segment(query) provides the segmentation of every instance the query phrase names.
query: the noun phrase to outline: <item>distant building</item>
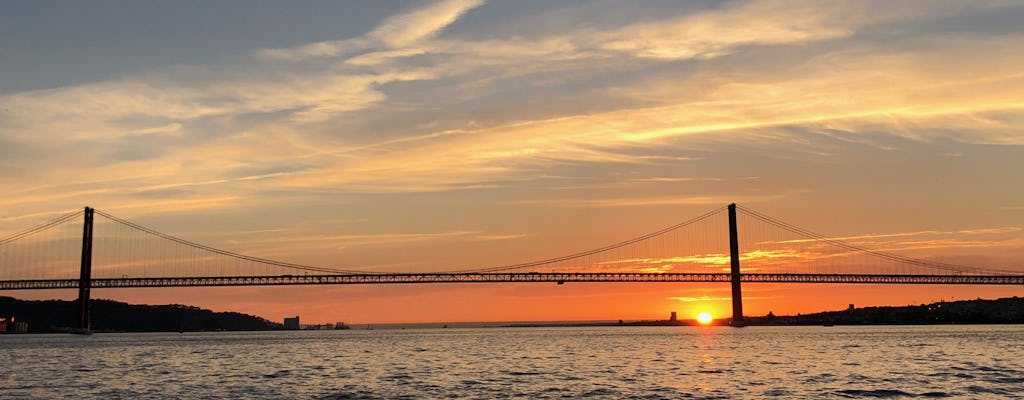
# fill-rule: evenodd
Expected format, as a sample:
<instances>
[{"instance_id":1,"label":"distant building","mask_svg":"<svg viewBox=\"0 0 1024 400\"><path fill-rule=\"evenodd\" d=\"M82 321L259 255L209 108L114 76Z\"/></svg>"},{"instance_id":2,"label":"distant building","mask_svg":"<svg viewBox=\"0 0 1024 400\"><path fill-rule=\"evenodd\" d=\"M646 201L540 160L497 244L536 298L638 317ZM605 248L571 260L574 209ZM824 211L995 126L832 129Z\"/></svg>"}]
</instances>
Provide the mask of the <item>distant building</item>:
<instances>
[{"instance_id":1,"label":"distant building","mask_svg":"<svg viewBox=\"0 0 1024 400\"><path fill-rule=\"evenodd\" d=\"M855 310L855 305L853 304L849 304L847 311L851 311Z\"/></svg>"},{"instance_id":2,"label":"distant building","mask_svg":"<svg viewBox=\"0 0 1024 400\"><path fill-rule=\"evenodd\" d=\"M290 330L296 330L300 329L300 320L299 316L296 316L292 318L284 318L283 324L285 329Z\"/></svg>"},{"instance_id":3,"label":"distant building","mask_svg":"<svg viewBox=\"0 0 1024 400\"><path fill-rule=\"evenodd\" d=\"M672 311L670 315L669 321L673 322L677 321L677 315L676 311Z\"/></svg>"},{"instance_id":4,"label":"distant building","mask_svg":"<svg viewBox=\"0 0 1024 400\"><path fill-rule=\"evenodd\" d=\"M16 322L13 316L8 318L0 318L0 333L27 333L28 329L28 322Z\"/></svg>"}]
</instances>

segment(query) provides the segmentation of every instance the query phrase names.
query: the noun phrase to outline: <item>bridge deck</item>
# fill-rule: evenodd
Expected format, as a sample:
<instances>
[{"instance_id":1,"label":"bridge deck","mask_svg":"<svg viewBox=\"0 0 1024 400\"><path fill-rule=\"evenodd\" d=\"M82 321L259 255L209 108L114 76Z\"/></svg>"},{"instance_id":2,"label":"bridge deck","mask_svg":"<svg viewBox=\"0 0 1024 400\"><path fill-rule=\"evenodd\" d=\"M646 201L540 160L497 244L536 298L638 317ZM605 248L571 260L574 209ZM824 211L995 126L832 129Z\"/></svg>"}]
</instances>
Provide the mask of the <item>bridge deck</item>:
<instances>
[{"instance_id":1,"label":"bridge deck","mask_svg":"<svg viewBox=\"0 0 1024 400\"><path fill-rule=\"evenodd\" d=\"M107 278L95 278L91 280L91 288L191 287L228 286L317 285L349 284L470 283L503 283L520 282L541 283L600 282L730 282L730 273L557 273L527 273L437 273L302 275L204 277ZM1024 275L889 275L843 274L742 274L741 282L764 283L827 283L850 284L937 284L960 285L1024 285ZM0 281L0 290L51 289L65 289L78 288L79 279L55 279L51 280L18 280Z\"/></svg>"}]
</instances>

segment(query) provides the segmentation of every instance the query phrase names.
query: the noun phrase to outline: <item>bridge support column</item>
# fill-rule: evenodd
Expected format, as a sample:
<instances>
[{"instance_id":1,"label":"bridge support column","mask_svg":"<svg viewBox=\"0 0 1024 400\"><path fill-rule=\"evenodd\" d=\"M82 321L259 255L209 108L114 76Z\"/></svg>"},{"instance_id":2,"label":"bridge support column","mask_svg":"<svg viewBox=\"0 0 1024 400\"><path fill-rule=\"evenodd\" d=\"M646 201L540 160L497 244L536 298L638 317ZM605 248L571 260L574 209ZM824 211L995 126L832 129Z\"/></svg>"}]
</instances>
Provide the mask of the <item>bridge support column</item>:
<instances>
[{"instance_id":1,"label":"bridge support column","mask_svg":"<svg viewBox=\"0 0 1024 400\"><path fill-rule=\"evenodd\" d=\"M77 312L78 324L76 333L91 333L90 306L91 271L93 232L93 218L94 210L89 207L85 207L84 218L81 261L81 267L79 283L79 293L77 303Z\"/></svg>"},{"instance_id":2,"label":"bridge support column","mask_svg":"<svg viewBox=\"0 0 1024 400\"><path fill-rule=\"evenodd\" d=\"M731 203L728 207L729 225L731 270L732 308L733 313L730 325L736 327L744 326L742 304L740 268L740 258L738 240L738 235L736 217L736 205Z\"/></svg>"}]
</instances>

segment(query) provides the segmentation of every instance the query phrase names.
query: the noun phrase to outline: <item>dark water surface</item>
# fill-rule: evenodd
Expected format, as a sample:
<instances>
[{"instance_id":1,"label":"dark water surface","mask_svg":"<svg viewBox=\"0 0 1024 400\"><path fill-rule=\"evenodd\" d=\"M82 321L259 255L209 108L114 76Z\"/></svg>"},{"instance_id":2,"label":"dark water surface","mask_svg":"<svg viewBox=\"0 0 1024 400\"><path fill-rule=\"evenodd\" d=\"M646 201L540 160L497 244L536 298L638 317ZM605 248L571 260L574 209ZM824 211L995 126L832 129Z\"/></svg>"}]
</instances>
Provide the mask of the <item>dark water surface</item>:
<instances>
[{"instance_id":1,"label":"dark water surface","mask_svg":"<svg viewBox=\"0 0 1024 400\"><path fill-rule=\"evenodd\" d=\"M0 335L0 397L35 399L66 398L134 399L139 398L359 399L364 398L804 398L1024 398L1024 326L949 326L877 327L750 327L745 329L684 327L527 328L154 334L38 335Z\"/></svg>"}]
</instances>

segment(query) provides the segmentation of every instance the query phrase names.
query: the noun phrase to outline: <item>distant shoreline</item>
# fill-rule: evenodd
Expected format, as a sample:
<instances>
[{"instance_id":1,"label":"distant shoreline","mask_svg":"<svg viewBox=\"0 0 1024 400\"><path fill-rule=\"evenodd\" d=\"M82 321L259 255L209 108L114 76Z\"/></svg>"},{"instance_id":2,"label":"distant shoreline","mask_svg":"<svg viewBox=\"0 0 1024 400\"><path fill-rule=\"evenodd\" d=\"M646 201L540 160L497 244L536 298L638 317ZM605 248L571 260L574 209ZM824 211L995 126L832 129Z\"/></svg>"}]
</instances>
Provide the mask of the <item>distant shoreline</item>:
<instances>
[{"instance_id":1,"label":"distant shoreline","mask_svg":"<svg viewBox=\"0 0 1024 400\"><path fill-rule=\"evenodd\" d=\"M988 324L1009 325L1024 324L1024 298L1013 297L991 300L976 299L907 306L866 307L791 316L777 316L773 315L745 317L743 326L904 326L927 325L977 325ZM94 319L93 332L199 332L222 331L265 331L284 330L281 324L253 316L231 312L218 312L180 305L148 306L100 300L97 312L109 308L108 313L118 314L116 320L109 316ZM438 329L453 328L532 328L555 327L659 327L702 326L693 320L608 320L604 321L545 321L463 322L352 324L345 327L354 330ZM19 321L29 321L28 333L67 333L71 324L73 302L56 300L44 301L20 300L8 297L0 297L0 317L14 317ZM728 319L717 319L709 326L729 326Z\"/></svg>"},{"instance_id":2,"label":"distant shoreline","mask_svg":"<svg viewBox=\"0 0 1024 400\"><path fill-rule=\"evenodd\" d=\"M914 306L883 306L855 308L839 311L829 311L791 316L746 316L742 326L901 326L928 325L981 325L988 324L1009 325L1024 324L1024 298L1012 297L992 300L981 299L931 303ZM490 327L514 328L555 327L651 327L703 326L693 320L627 320L587 321L525 321L489 322L382 324L354 324L352 329L361 330L372 325L376 329L439 328L443 326L483 328ZM709 326L729 326L729 319L716 319Z\"/></svg>"}]
</instances>

